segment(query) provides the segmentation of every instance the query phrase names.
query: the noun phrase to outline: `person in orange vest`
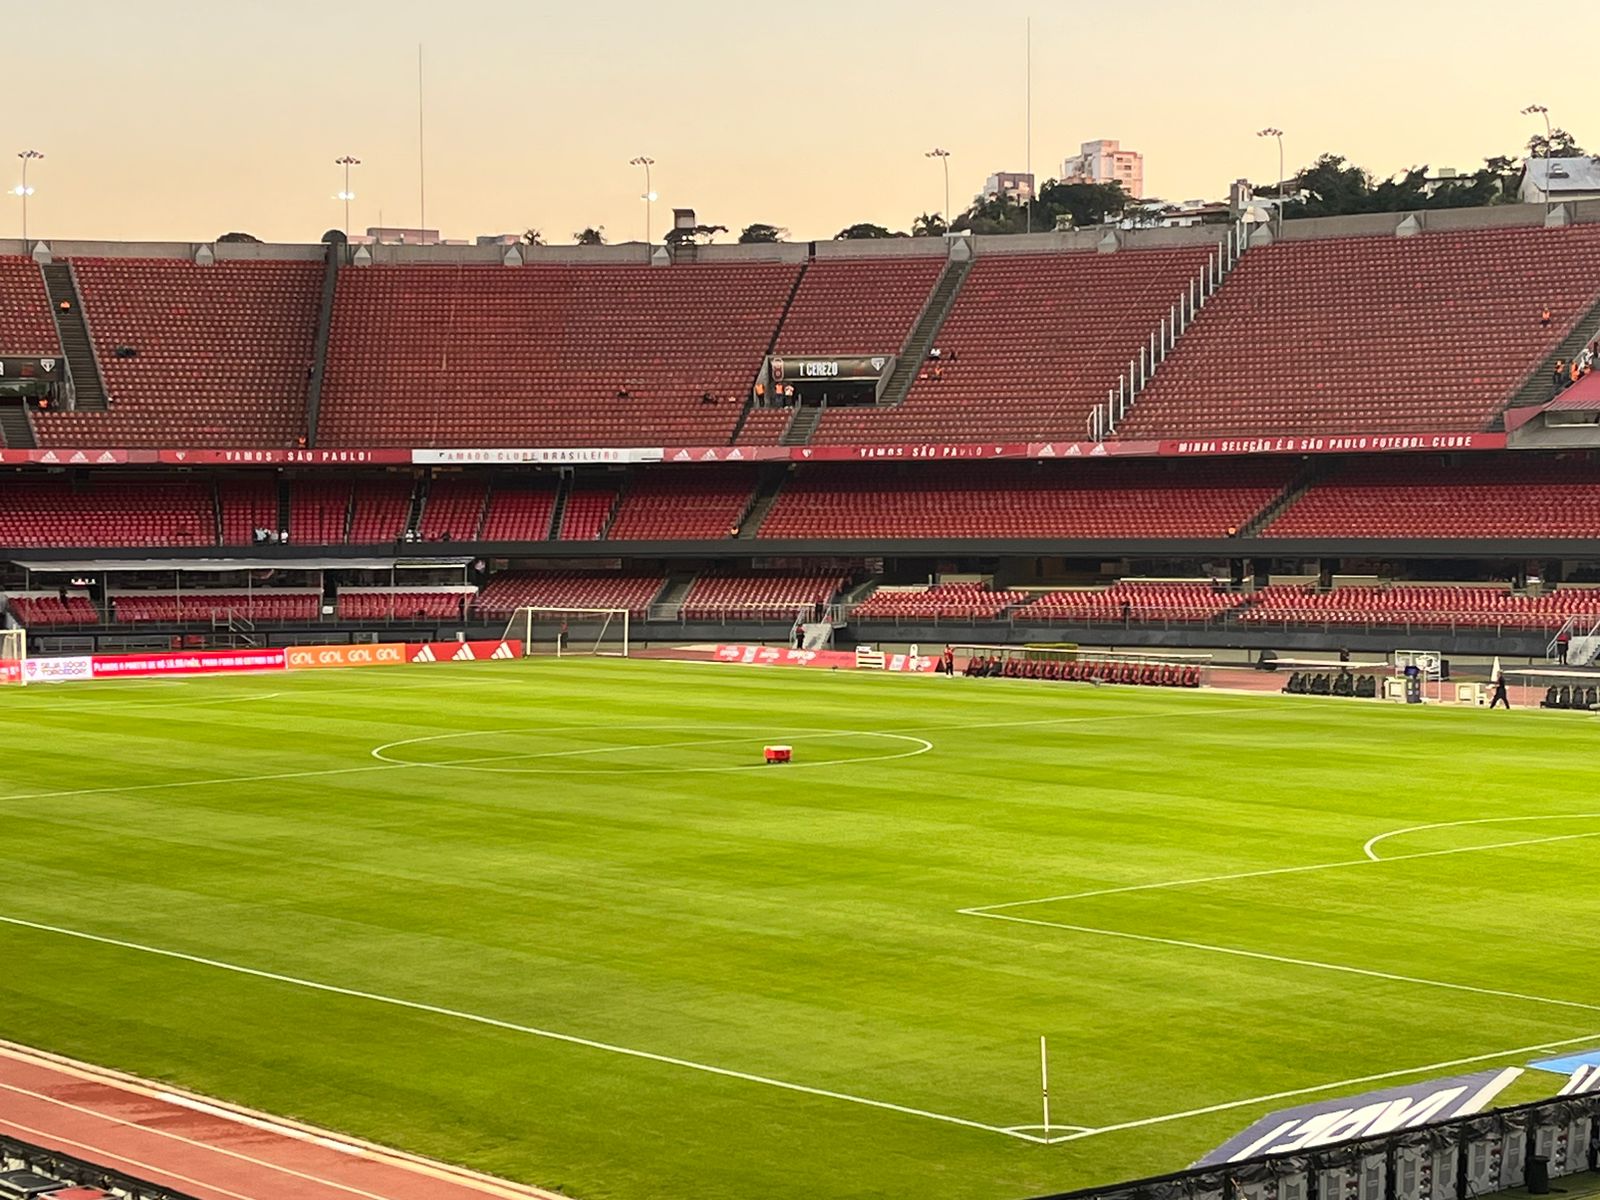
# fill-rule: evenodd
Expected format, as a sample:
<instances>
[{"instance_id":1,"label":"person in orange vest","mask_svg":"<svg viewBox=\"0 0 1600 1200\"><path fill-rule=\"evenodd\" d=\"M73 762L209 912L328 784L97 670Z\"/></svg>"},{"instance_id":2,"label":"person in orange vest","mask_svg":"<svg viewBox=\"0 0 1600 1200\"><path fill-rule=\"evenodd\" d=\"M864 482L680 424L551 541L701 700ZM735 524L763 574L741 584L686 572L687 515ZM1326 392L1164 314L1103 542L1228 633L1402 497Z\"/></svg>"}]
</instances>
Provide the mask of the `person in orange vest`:
<instances>
[{"instance_id":1,"label":"person in orange vest","mask_svg":"<svg viewBox=\"0 0 1600 1200\"><path fill-rule=\"evenodd\" d=\"M1552 323L1552 310L1546 305L1542 310L1540 320L1541 327L1549 328Z\"/></svg>"},{"instance_id":2,"label":"person in orange vest","mask_svg":"<svg viewBox=\"0 0 1600 1200\"><path fill-rule=\"evenodd\" d=\"M1576 384L1581 377L1582 373L1577 360L1573 360L1569 366L1569 379L1572 384Z\"/></svg>"},{"instance_id":3,"label":"person in orange vest","mask_svg":"<svg viewBox=\"0 0 1600 1200\"><path fill-rule=\"evenodd\" d=\"M1552 378L1554 392L1560 393L1566 381L1566 365L1563 360L1557 359L1554 364Z\"/></svg>"}]
</instances>

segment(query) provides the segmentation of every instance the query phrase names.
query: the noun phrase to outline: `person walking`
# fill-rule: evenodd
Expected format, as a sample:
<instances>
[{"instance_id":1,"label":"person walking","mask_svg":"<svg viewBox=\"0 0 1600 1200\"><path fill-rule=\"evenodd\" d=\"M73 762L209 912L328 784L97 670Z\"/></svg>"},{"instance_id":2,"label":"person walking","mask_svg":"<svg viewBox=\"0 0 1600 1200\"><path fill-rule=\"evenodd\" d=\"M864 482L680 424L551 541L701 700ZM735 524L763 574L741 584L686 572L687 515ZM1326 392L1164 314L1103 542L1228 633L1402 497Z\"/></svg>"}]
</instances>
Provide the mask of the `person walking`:
<instances>
[{"instance_id":1,"label":"person walking","mask_svg":"<svg viewBox=\"0 0 1600 1200\"><path fill-rule=\"evenodd\" d=\"M1494 689L1489 709L1493 709L1498 705L1503 705L1509 711L1510 707L1506 682L1503 675L1497 675L1494 680Z\"/></svg>"}]
</instances>

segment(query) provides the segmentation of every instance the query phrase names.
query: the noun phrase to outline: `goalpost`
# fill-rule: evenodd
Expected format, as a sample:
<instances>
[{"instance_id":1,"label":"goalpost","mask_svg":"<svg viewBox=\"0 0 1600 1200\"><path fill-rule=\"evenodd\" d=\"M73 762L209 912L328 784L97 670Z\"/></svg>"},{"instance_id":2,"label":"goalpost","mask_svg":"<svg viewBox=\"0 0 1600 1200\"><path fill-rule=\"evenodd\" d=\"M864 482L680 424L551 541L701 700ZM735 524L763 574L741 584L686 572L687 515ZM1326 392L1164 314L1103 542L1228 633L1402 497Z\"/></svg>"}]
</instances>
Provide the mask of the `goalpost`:
<instances>
[{"instance_id":1,"label":"goalpost","mask_svg":"<svg viewBox=\"0 0 1600 1200\"><path fill-rule=\"evenodd\" d=\"M625 608L583 608L526 606L516 610L505 628L503 640L521 640L524 656L547 655L562 657L575 655L628 657L630 650L630 611Z\"/></svg>"},{"instance_id":2,"label":"goalpost","mask_svg":"<svg viewBox=\"0 0 1600 1200\"><path fill-rule=\"evenodd\" d=\"M26 630L21 627L0 629L0 684L25 684L24 664L27 656L26 649Z\"/></svg>"}]
</instances>

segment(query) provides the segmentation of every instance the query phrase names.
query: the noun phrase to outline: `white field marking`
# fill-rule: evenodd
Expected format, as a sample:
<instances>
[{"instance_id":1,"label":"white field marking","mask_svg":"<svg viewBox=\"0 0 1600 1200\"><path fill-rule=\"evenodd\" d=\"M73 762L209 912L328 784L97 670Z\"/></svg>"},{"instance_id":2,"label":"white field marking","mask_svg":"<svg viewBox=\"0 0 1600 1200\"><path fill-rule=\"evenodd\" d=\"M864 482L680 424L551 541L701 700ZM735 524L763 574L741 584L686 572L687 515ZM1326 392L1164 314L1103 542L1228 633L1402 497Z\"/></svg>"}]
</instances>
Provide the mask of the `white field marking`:
<instances>
[{"instance_id":1,"label":"white field marking","mask_svg":"<svg viewBox=\"0 0 1600 1200\"><path fill-rule=\"evenodd\" d=\"M1386 981L1482 995L1559 1007L1600 1012L1600 1005L1398 974L1340 964L1277 955L1266 952L1046 920L985 911L962 910L962 914L989 919L1062 930L1082 934L1199 951L1358 976Z\"/></svg>"},{"instance_id":2,"label":"white field marking","mask_svg":"<svg viewBox=\"0 0 1600 1200\"><path fill-rule=\"evenodd\" d=\"M1072 1134L1061 1140L1069 1141L1178 1121L1251 1106L1277 1102L1302 1096L1415 1075L1436 1073L1444 1070L1538 1052L1542 1046L1524 1046L1505 1050L1357 1077L1140 1119L1104 1125L1081 1133ZM1600 1040L1600 1032L1543 1045L1560 1048Z\"/></svg>"},{"instance_id":3,"label":"white field marking","mask_svg":"<svg viewBox=\"0 0 1600 1200\"><path fill-rule=\"evenodd\" d=\"M276 1173L370 1200L391 1200L385 1196L223 1147L199 1141L155 1126L133 1121L16 1085L0 1082L0 1090L21 1095L116 1125L154 1135L231 1159L252 1164ZM160 1174L172 1174L163 1168L155 1167Z\"/></svg>"},{"instance_id":4,"label":"white field marking","mask_svg":"<svg viewBox=\"0 0 1600 1200\"><path fill-rule=\"evenodd\" d=\"M169 1179L238 1200L257 1200L257 1198L238 1193L207 1180L200 1180L166 1168L144 1162L108 1148L61 1136L48 1131L39 1130L4 1117L0 1117L0 1124L27 1135L38 1144L46 1146L57 1145L85 1152L90 1161L126 1164L148 1178Z\"/></svg>"},{"instance_id":5,"label":"white field marking","mask_svg":"<svg viewBox=\"0 0 1600 1200\"><path fill-rule=\"evenodd\" d=\"M87 788L0 796L0 802L78 797L98 794L125 793L219 785L263 782L323 777L400 769L395 763L365 764L359 766L244 776L219 777L125 785L112 785Z\"/></svg>"},{"instance_id":6,"label":"white field marking","mask_svg":"<svg viewBox=\"0 0 1600 1200\"><path fill-rule=\"evenodd\" d=\"M1377 846L1388 839L1415 833L1439 829L1502 823L1513 823L1539 821L1600 819L1600 813L1518 816L1496 817L1443 822L1413 826L1380 834L1368 840L1362 848L1367 858L1374 861L1386 861L1375 852ZM1581 837L1594 835L1576 835Z\"/></svg>"},{"instance_id":7,"label":"white field marking","mask_svg":"<svg viewBox=\"0 0 1600 1200\"><path fill-rule=\"evenodd\" d=\"M487 737L530 732L549 733L548 727L522 727L504 730L460 732L427 736L389 743L369 752L382 762L433 769L455 769L494 773L531 774L561 774L563 769L515 768L484 765L515 761L560 759L672 749L735 745L768 740L777 742L850 737L873 738L914 743L913 749L898 753L785 764L792 768L868 764L918 756L935 749L931 741L905 734L847 730L827 730L763 732L759 726L708 725L703 728L747 728L757 731L742 737L624 745L605 745L560 751L528 752L435 762L417 762L387 757L384 752L401 746L474 737ZM676 773L717 773L765 768L766 763L750 763L734 766L706 767L650 765L605 773L613 775ZM682 724L664 725L619 725L604 728L620 730L670 730L687 728Z\"/></svg>"},{"instance_id":8,"label":"white field marking","mask_svg":"<svg viewBox=\"0 0 1600 1200\"><path fill-rule=\"evenodd\" d=\"M1106 888L1070 894L966 908L957 911L963 915L977 915L1006 909L1145 891L1354 867L1367 867L1377 863L1389 863L1458 855L1600 837L1600 831L1554 836L1377 857L1377 856L1186 879ZM1457 824L1473 824L1479 822L1456 822L1421 827L1417 829L1442 828ZM1569 818L1503 818L1507 820L1526 819L1583 819L1582 815ZM1394 835L1384 834L1373 842Z\"/></svg>"},{"instance_id":9,"label":"white field marking","mask_svg":"<svg viewBox=\"0 0 1600 1200\"><path fill-rule=\"evenodd\" d=\"M455 1009L302 978L154 946L1 914L0 923L189 963L323 993L338 995L652 1062L802 1094L859 1105L1034 1142L1040 1139L979 1121L797 1083L629 1047Z\"/></svg>"}]
</instances>

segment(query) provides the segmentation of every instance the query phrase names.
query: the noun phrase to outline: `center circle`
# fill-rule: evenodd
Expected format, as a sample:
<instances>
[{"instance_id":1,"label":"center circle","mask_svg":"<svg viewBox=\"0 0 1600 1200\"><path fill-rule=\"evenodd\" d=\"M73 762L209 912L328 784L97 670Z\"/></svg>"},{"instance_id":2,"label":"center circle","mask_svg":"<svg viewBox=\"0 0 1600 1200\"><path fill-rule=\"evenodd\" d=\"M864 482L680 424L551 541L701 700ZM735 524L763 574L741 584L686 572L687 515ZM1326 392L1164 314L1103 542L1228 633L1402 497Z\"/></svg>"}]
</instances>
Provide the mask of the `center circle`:
<instances>
[{"instance_id":1,"label":"center circle","mask_svg":"<svg viewBox=\"0 0 1600 1200\"><path fill-rule=\"evenodd\" d=\"M371 757L396 766L501 774L610 776L763 770L780 773L799 769L893 761L929 753L934 745L923 737L878 731L826 729L792 730L752 725L657 724L653 725L535 726L445 733L390 742L372 749ZM768 765L761 756L765 746L778 743L795 745L795 761L779 766ZM651 733L667 735L658 739L639 736ZM672 733L697 735L675 739ZM729 761L748 755L747 761Z\"/></svg>"}]
</instances>

